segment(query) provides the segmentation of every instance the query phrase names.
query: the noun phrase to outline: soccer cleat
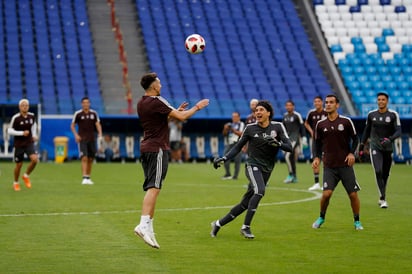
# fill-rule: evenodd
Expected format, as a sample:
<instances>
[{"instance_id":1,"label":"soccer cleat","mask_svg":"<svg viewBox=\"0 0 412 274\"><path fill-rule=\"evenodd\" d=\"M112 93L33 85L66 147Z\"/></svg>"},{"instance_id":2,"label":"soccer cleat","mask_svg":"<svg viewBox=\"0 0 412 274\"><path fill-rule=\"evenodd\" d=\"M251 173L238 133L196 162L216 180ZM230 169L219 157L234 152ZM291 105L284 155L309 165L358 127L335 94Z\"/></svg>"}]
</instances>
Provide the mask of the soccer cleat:
<instances>
[{"instance_id":1,"label":"soccer cleat","mask_svg":"<svg viewBox=\"0 0 412 274\"><path fill-rule=\"evenodd\" d=\"M360 221L355 221L354 224L355 230L363 230L364 229Z\"/></svg>"},{"instance_id":2,"label":"soccer cleat","mask_svg":"<svg viewBox=\"0 0 412 274\"><path fill-rule=\"evenodd\" d=\"M219 231L221 227L216 224L217 221L213 221L211 224L212 229L210 233L211 237L216 237L218 232Z\"/></svg>"},{"instance_id":3,"label":"soccer cleat","mask_svg":"<svg viewBox=\"0 0 412 274\"><path fill-rule=\"evenodd\" d=\"M293 178L292 179L292 183L298 183L298 180L296 176L292 176Z\"/></svg>"},{"instance_id":4,"label":"soccer cleat","mask_svg":"<svg viewBox=\"0 0 412 274\"><path fill-rule=\"evenodd\" d=\"M310 191L318 190L322 190L322 188L319 183L315 183L314 185L307 189Z\"/></svg>"},{"instance_id":5,"label":"soccer cleat","mask_svg":"<svg viewBox=\"0 0 412 274\"><path fill-rule=\"evenodd\" d=\"M93 185L95 183L90 179L88 179L88 183L89 185Z\"/></svg>"},{"instance_id":6,"label":"soccer cleat","mask_svg":"<svg viewBox=\"0 0 412 274\"><path fill-rule=\"evenodd\" d=\"M152 237L153 232L152 234L147 227L142 227L139 225L137 225L134 230L135 234L141 238L142 238L145 243L154 248L157 248L155 244L152 239L153 236L154 238L154 234Z\"/></svg>"},{"instance_id":7,"label":"soccer cleat","mask_svg":"<svg viewBox=\"0 0 412 274\"><path fill-rule=\"evenodd\" d=\"M320 217L312 224L312 228L317 229L321 227L321 226L324 222L325 221L324 218Z\"/></svg>"},{"instance_id":8,"label":"soccer cleat","mask_svg":"<svg viewBox=\"0 0 412 274\"><path fill-rule=\"evenodd\" d=\"M27 175L27 177L23 175L22 178L24 182L26 187L29 188L31 188L31 182L29 177Z\"/></svg>"},{"instance_id":9,"label":"soccer cleat","mask_svg":"<svg viewBox=\"0 0 412 274\"><path fill-rule=\"evenodd\" d=\"M20 191L21 190L20 185L19 183L13 183L13 187L14 191Z\"/></svg>"},{"instance_id":10,"label":"soccer cleat","mask_svg":"<svg viewBox=\"0 0 412 274\"><path fill-rule=\"evenodd\" d=\"M387 204L386 200L379 200L379 204L380 208L388 208L388 202Z\"/></svg>"},{"instance_id":11,"label":"soccer cleat","mask_svg":"<svg viewBox=\"0 0 412 274\"><path fill-rule=\"evenodd\" d=\"M150 237L154 245L152 246L155 248L159 249L160 247L160 246L157 241L155 237L155 233L153 232L151 232L150 235Z\"/></svg>"},{"instance_id":12,"label":"soccer cleat","mask_svg":"<svg viewBox=\"0 0 412 274\"><path fill-rule=\"evenodd\" d=\"M288 175L284 181L284 183L288 183L286 184L291 183L293 182L294 176L290 175Z\"/></svg>"},{"instance_id":13,"label":"soccer cleat","mask_svg":"<svg viewBox=\"0 0 412 274\"><path fill-rule=\"evenodd\" d=\"M233 179L233 177L229 175L229 176L226 175L220 178L223 180L229 180Z\"/></svg>"},{"instance_id":14,"label":"soccer cleat","mask_svg":"<svg viewBox=\"0 0 412 274\"><path fill-rule=\"evenodd\" d=\"M245 227L247 228L243 228L240 230L241 236L242 234L245 238L250 239L254 239L255 236L252 233L250 229L250 227Z\"/></svg>"},{"instance_id":15,"label":"soccer cleat","mask_svg":"<svg viewBox=\"0 0 412 274\"><path fill-rule=\"evenodd\" d=\"M93 185L94 184L90 179L86 179L86 178L82 180L82 185Z\"/></svg>"}]
</instances>

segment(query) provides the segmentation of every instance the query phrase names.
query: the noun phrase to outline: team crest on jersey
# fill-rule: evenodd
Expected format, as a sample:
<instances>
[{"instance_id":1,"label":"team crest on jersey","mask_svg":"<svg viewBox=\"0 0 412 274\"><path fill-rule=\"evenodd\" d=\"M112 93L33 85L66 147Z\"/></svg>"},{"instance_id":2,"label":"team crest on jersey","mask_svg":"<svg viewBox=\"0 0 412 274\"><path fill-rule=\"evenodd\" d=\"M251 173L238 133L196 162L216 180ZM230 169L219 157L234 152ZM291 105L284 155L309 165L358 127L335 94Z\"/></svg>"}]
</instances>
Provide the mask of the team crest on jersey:
<instances>
[{"instance_id":1,"label":"team crest on jersey","mask_svg":"<svg viewBox=\"0 0 412 274\"><path fill-rule=\"evenodd\" d=\"M390 123L391 122L391 118L388 116L385 118L385 122Z\"/></svg>"},{"instance_id":2,"label":"team crest on jersey","mask_svg":"<svg viewBox=\"0 0 412 274\"><path fill-rule=\"evenodd\" d=\"M277 132L274 130L273 129L270 133L270 136L274 138L277 137Z\"/></svg>"},{"instance_id":3,"label":"team crest on jersey","mask_svg":"<svg viewBox=\"0 0 412 274\"><path fill-rule=\"evenodd\" d=\"M339 124L338 126L338 130L341 131L345 130L344 129L344 128L343 124Z\"/></svg>"},{"instance_id":4,"label":"team crest on jersey","mask_svg":"<svg viewBox=\"0 0 412 274\"><path fill-rule=\"evenodd\" d=\"M90 119L94 119L94 115L92 114L90 114Z\"/></svg>"}]
</instances>

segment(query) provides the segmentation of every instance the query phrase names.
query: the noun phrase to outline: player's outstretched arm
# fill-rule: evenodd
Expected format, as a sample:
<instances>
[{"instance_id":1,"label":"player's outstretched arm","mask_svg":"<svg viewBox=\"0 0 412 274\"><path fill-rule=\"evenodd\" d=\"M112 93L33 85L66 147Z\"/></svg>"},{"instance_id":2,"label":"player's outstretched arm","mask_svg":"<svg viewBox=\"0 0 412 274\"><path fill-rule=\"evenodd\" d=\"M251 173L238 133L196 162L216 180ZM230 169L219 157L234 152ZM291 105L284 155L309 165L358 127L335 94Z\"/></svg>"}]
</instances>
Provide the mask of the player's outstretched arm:
<instances>
[{"instance_id":1,"label":"player's outstretched arm","mask_svg":"<svg viewBox=\"0 0 412 274\"><path fill-rule=\"evenodd\" d=\"M184 121L188 119L193 116L196 112L208 106L209 102L209 99L203 99L199 101L193 106L193 107L187 110L180 111L175 109L170 112L169 117L171 117L181 121Z\"/></svg>"}]
</instances>

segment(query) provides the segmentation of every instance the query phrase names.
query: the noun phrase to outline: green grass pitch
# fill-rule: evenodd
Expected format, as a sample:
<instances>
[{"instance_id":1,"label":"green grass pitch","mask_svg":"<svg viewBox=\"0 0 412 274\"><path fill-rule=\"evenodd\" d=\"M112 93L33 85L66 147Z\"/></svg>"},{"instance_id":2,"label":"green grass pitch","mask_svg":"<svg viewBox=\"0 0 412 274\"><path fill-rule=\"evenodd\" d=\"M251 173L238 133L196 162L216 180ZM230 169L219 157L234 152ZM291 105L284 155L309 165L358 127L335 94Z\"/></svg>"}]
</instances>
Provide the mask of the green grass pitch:
<instances>
[{"instance_id":1,"label":"green grass pitch","mask_svg":"<svg viewBox=\"0 0 412 274\"><path fill-rule=\"evenodd\" d=\"M222 216L241 198L247 184L243 167L238 181L222 181L223 170L214 170L211 164L202 163L192 164L170 164L168 176L158 200L155 222L156 237L161 247L158 251L145 245L142 240L134 235L133 230L140 217L141 200L144 194L141 187L143 176L140 164L100 163L94 165L92 177L95 186L81 185L80 162L76 161L62 164L40 163L31 177L33 186L30 190L24 187L17 193L12 190L13 163L0 162L0 273L412 273L412 235L412 207L411 166L398 164L393 166L388 189L388 209L380 209L377 204L378 196L371 164L355 164L355 170L362 189L359 193L361 201L361 220L365 229L361 231L355 231L348 197L341 185L337 188L331 201L324 225L318 231L311 228L312 222L319 216L319 192L310 192L306 189L313 184L312 172L309 164L297 164L299 183L287 185L282 182L288 173L284 163L278 163L272 175L269 186L254 219L252 230L256 237L253 241L242 238L239 231L244 215L222 228L216 238L209 237L210 222Z\"/></svg>"}]
</instances>

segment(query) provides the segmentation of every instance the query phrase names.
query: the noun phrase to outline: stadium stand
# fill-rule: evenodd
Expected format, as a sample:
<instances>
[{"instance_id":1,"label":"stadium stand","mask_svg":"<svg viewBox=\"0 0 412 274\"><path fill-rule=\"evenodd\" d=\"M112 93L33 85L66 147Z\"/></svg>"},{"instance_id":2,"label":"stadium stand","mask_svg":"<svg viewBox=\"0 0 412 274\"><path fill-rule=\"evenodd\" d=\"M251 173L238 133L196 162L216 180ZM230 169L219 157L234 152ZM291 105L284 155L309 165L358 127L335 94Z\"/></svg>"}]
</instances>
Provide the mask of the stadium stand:
<instances>
[{"instance_id":1,"label":"stadium stand","mask_svg":"<svg viewBox=\"0 0 412 274\"><path fill-rule=\"evenodd\" d=\"M4 103L16 102L24 96L33 102L41 103L43 114L72 114L77 106L82 96L88 95L93 101L97 110L103 110L103 103L101 98L87 16L85 1L81 0L72 1L52 0L42 0L33 2L29 0L9 0L0 2L0 54L5 56L0 56L0 101Z\"/></svg>"},{"instance_id":2,"label":"stadium stand","mask_svg":"<svg viewBox=\"0 0 412 274\"><path fill-rule=\"evenodd\" d=\"M230 117L231 112L236 109L244 116L248 114L248 101L253 97L269 99L273 103L278 115L283 111L284 102L291 97L296 101L297 111L304 113L311 107L313 96L324 95L332 90L324 76L292 1L269 0L255 1L180 1L136 0L136 6L141 25L151 70L156 71L164 79L163 94L175 105L188 98L191 103L202 97L208 97L213 101L221 102L198 115L208 118ZM201 33L206 40L206 50L202 54L190 56L184 49L183 42L186 36L192 33Z\"/></svg>"},{"instance_id":3,"label":"stadium stand","mask_svg":"<svg viewBox=\"0 0 412 274\"><path fill-rule=\"evenodd\" d=\"M363 117L372 109L376 107L376 92L385 91L391 96L392 107L396 109L402 117L412 117L412 80L412 2L400 0L313 0L314 9L328 45L348 90L352 95L353 101Z\"/></svg>"}]
</instances>

